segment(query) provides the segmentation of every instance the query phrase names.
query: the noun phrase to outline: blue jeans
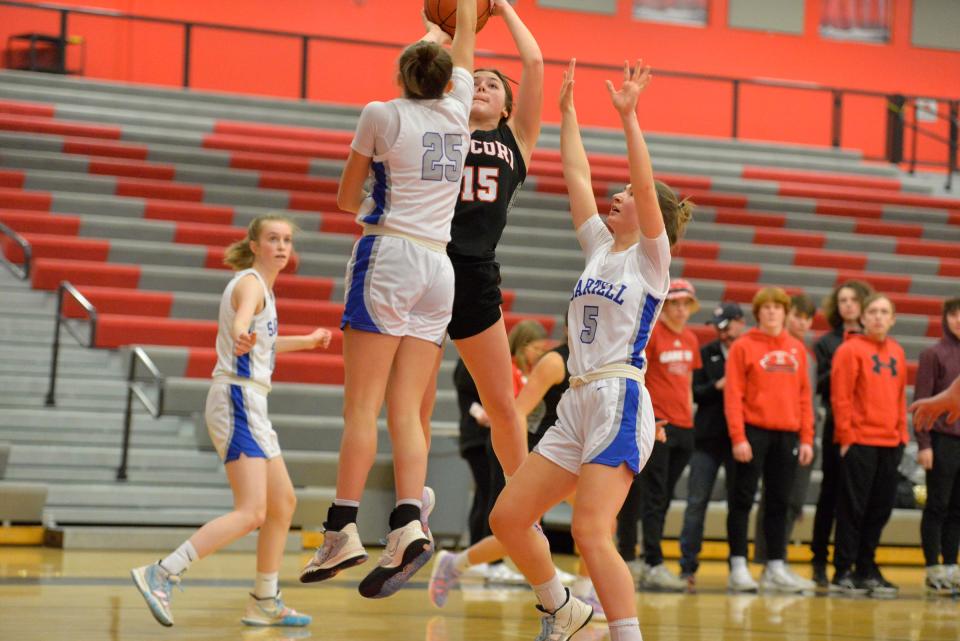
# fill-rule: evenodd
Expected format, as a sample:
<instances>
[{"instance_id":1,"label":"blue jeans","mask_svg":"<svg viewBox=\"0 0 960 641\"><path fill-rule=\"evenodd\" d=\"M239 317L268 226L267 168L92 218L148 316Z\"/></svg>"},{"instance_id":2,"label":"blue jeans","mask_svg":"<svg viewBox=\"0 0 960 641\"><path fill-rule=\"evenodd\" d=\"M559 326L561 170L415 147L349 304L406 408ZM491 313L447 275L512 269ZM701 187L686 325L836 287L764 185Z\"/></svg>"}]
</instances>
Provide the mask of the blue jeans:
<instances>
[{"instance_id":1,"label":"blue jeans","mask_svg":"<svg viewBox=\"0 0 960 641\"><path fill-rule=\"evenodd\" d=\"M689 575L695 574L699 566L698 559L702 546L705 516L720 466L724 467L725 473L727 496L731 493L733 470L732 451L727 443L715 447L703 448L698 444L694 450L689 464L690 468L688 487L689 492L680 539L681 560L680 565L682 574Z\"/></svg>"}]
</instances>

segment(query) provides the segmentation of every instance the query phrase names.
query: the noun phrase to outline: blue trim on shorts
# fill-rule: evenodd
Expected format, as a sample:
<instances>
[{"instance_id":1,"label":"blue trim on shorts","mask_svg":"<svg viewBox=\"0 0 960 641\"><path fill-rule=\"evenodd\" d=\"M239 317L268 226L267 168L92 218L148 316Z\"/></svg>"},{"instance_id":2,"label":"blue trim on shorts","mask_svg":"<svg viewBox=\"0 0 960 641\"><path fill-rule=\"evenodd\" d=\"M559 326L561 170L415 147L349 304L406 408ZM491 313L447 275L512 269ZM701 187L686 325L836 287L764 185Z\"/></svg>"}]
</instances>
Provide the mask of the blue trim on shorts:
<instances>
[{"instance_id":1,"label":"blue trim on shorts","mask_svg":"<svg viewBox=\"0 0 960 641\"><path fill-rule=\"evenodd\" d=\"M372 162L371 167L374 177L374 184L371 192L371 196L375 205L374 209L367 215L362 218L362 223L374 225L379 224L386 207L387 178L384 162Z\"/></svg>"},{"instance_id":2,"label":"blue trim on shorts","mask_svg":"<svg viewBox=\"0 0 960 641\"><path fill-rule=\"evenodd\" d=\"M238 385L230 385L230 393L233 418L233 428L229 446L224 461L226 463L237 460L241 454L251 457L268 458L266 454L251 434L242 387Z\"/></svg>"},{"instance_id":3,"label":"blue trim on shorts","mask_svg":"<svg viewBox=\"0 0 960 641\"><path fill-rule=\"evenodd\" d=\"M341 321L340 328L345 328L348 324L353 328L377 333L381 333L379 328L372 318L365 304L365 285L368 272L371 266L371 255L377 236L371 235L361 237L356 246L354 264L348 293Z\"/></svg>"},{"instance_id":4,"label":"blue trim on shorts","mask_svg":"<svg viewBox=\"0 0 960 641\"><path fill-rule=\"evenodd\" d=\"M662 301L649 294L647 294L641 315L640 326L636 337L633 346L630 363L633 366L642 369L645 364L644 351L649 339L652 330L657 308Z\"/></svg>"},{"instance_id":5,"label":"blue trim on shorts","mask_svg":"<svg viewBox=\"0 0 960 641\"><path fill-rule=\"evenodd\" d=\"M625 462L636 475L640 472L640 454L637 439L637 426L640 398L640 385L634 379L622 379L626 387L622 410L622 416L617 435L606 449L588 463L600 464L612 467L616 467Z\"/></svg>"}]
</instances>

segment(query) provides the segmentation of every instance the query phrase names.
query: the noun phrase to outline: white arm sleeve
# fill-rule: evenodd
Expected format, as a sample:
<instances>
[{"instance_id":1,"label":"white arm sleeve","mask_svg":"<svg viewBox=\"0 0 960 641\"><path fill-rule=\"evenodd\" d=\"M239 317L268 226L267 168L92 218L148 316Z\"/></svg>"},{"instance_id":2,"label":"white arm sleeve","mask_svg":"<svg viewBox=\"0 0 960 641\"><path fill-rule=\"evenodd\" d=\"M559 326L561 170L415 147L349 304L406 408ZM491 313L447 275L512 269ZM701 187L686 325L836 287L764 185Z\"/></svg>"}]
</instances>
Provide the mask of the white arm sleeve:
<instances>
[{"instance_id":1,"label":"white arm sleeve","mask_svg":"<svg viewBox=\"0 0 960 641\"><path fill-rule=\"evenodd\" d=\"M651 239L641 235L641 239L637 246L637 251L641 274L651 286L659 287L665 283L669 284L669 269L671 261L670 245L666 231L663 231L658 237Z\"/></svg>"},{"instance_id":2,"label":"white arm sleeve","mask_svg":"<svg viewBox=\"0 0 960 641\"><path fill-rule=\"evenodd\" d=\"M611 234L601 219L599 215L595 214L584 222L576 231L578 241L588 260L599 250L612 245L613 239Z\"/></svg>"},{"instance_id":3,"label":"white arm sleeve","mask_svg":"<svg viewBox=\"0 0 960 641\"><path fill-rule=\"evenodd\" d=\"M472 106L474 91L474 80L472 74L464 68L454 66L451 79L453 83L453 89L448 95L456 100L466 107L467 117Z\"/></svg>"},{"instance_id":4,"label":"white arm sleeve","mask_svg":"<svg viewBox=\"0 0 960 641\"><path fill-rule=\"evenodd\" d=\"M400 126L400 120L399 113L394 105L390 103L376 101L367 104L362 111L357 126L355 136L350 147L355 151L366 156L372 157L386 153L394 144L399 136Z\"/></svg>"}]
</instances>

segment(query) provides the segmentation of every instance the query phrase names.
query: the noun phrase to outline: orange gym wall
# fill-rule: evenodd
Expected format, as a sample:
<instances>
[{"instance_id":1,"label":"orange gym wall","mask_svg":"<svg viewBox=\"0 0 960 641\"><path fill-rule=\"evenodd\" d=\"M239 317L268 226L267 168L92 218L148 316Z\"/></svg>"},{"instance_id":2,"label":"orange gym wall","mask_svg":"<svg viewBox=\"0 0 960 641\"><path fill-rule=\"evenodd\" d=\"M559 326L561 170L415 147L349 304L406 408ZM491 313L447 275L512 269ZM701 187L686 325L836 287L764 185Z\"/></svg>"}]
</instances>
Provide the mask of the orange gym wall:
<instances>
[{"instance_id":1,"label":"orange gym wall","mask_svg":"<svg viewBox=\"0 0 960 641\"><path fill-rule=\"evenodd\" d=\"M806 0L806 29L802 37L727 28L728 0L711 0L709 26L701 28L633 21L630 0L619 0L617 17L601 16L540 8L534 0L521 0L515 5L539 41L546 57L561 60L576 55L581 62L617 63L627 57L643 56L654 68L748 78L775 78L878 91L960 98L960 52L916 48L910 45L911 0L895 3L891 44L862 44L824 40L817 35L821 0ZM60 4L111 9L137 14L403 43L421 34L418 0L272 0L69 0ZM198 88L293 97L299 92L299 41L197 29L194 34L192 85ZM87 76L179 86L182 67L182 30L178 28L74 15L68 31L87 40ZM315 100L358 104L393 95L393 66L397 50L316 42L311 45L309 96ZM745 86L741 93L740 137L825 145L830 141L830 100L829 94ZM642 102L641 114L647 130L726 137L730 134L731 92L728 84L659 76ZM882 156L884 149L885 102L877 98L846 97L842 146L862 149L868 156ZM581 69L578 75L578 105L583 124L617 126L601 81L614 73ZM57 15L36 10L0 7L0 43L10 34L31 31L57 33ZM481 35L479 49L510 54L514 51L506 29L494 19ZM562 67L548 65L545 121L559 120L554 104ZM942 161L946 156L945 146L920 138L920 157ZM944 137L948 132L943 122L924 126ZM518 67L509 62L500 66L515 75Z\"/></svg>"}]
</instances>

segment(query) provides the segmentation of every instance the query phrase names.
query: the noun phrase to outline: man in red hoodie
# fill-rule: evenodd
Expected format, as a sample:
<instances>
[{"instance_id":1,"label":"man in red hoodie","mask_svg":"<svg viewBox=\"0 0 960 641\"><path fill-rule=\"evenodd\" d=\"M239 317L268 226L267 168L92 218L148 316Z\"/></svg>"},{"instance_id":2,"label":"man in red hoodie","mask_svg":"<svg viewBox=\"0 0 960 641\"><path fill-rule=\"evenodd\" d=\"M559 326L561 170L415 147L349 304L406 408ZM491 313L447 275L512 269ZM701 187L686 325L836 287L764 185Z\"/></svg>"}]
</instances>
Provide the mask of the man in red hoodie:
<instances>
[{"instance_id":1,"label":"man in red hoodie","mask_svg":"<svg viewBox=\"0 0 960 641\"><path fill-rule=\"evenodd\" d=\"M894 505L898 475L897 471L908 436L906 425L906 360L903 348L888 335L895 322L895 308L889 298L882 294L873 294L864 301L862 319L864 334L850 334L834 355L831 372L831 400L835 423L835 442L840 446L841 462L837 517L836 546L834 556L835 574L829 590L849 594L867 594L879 597L893 597L899 589L884 578L875 562L875 552Z\"/></svg>"},{"instance_id":2,"label":"man in red hoodie","mask_svg":"<svg viewBox=\"0 0 960 641\"><path fill-rule=\"evenodd\" d=\"M766 510L764 520L767 560L760 587L768 591L797 592L812 589L812 583L794 574L785 563L787 507L798 463L806 466L812 462L814 431L811 388L808 373L806 346L783 329L791 304L789 296L781 288L769 287L758 291L753 300L753 312L758 325L732 344L727 360L724 406L736 466L727 522L730 551L730 574L728 586L732 591L755 591L758 587L746 566L748 520L760 476L765 486Z\"/></svg>"}]
</instances>

